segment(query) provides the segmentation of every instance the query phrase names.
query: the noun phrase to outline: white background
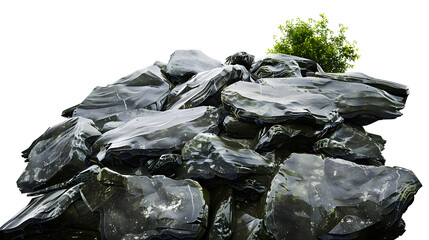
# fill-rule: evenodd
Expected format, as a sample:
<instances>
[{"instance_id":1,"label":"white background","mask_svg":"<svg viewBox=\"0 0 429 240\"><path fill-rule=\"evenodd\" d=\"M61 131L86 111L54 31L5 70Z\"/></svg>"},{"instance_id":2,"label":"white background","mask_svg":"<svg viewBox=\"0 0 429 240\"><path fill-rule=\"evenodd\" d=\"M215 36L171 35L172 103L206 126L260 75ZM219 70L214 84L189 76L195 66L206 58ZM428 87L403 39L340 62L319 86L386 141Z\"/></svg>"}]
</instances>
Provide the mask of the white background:
<instances>
[{"instance_id":1,"label":"white background","mask_svg":"<svg viewBox=\"0 0 429 240\"><path fill-rule=\"evenodd\" d=\"M383 155L387 160L386 165L403 167L413 170L424 185L428 183L427 135L428 83L428 8L424 1L322 1L226 1L42 1L15 1L0 1L0 79L1 83L0 104L0 181L1 187L0 210L0 226L28 204L29 199L19 193L15 181L26 166L19 153L26 148L49 127L63 121L60 115L64 109L81 102L95 86L108 84L136 70L150 65L157 60L167 62L171 53L178 49L200 49L209 56L223 62L226 57L238 51L246 51L260 58L274 44L273 35L278 33L277 27L288 19L299 17L305 20L311 17L318 20L318 13L325 13L335 30L340 22L349 27L347 34L349 40L357 40L361 57L352 71L359 71L371 76L408 85L411 93L402 117L397 119L380 121L365 128L370 132L382 135L388 141ZM424 186L417 194L415 200L403 217L407 223L406 232L400 239L413 240L427 238L428 196L429 186Z\"/></svg>"}]
</instances>

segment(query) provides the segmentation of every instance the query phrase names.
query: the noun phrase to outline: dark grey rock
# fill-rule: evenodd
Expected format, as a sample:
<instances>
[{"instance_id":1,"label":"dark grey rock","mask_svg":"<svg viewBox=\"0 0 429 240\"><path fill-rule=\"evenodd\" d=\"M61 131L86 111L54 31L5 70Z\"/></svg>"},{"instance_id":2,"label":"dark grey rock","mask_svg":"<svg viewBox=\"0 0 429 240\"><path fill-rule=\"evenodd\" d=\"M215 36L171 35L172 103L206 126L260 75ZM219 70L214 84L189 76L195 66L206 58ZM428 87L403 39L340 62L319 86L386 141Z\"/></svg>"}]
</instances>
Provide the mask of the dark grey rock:
<instances>
[{"instance_id":1,"label":"dark grey rock","mask_svg":"<svg viewBox=\"0 0 429 240\"><path fill-rule=\"evenodd\" d=\"M262 58L255 61L252 65L250 70L252 74L259 78L265 78L286 77L300 77L302 76L300 67L295 59L289 55L281 54L268 54Z\"/></svg>"},{"instance_id":2,"label":"dark grey rock","mask_svg":"<svg viewBox=\"0 0 429 240\"><path fill-rule=\"evenodd\" d=\"M246 53L247 52L238 52L228 57L227 56L225 64L228 65L236 65L236 64L244 66L249 71L254 61L254 55Z\"/></svg>"},{"instance_id":3,"label":"dark grey rock","mask_svg":"<svg viewBox=\"0 0 429 240\"><path fill-rule=\"evenodd\" d=\"M177 168L181 166L182 162L182 156L179 154L164 154L159 157L159 159L154 160L149 166L149 170L152 175L164 175L169 177L173 177L175 174Z\"/></svg>"},{"instance_id":4,"label":"dark grey rock","mask_svg":"<svg viewBox=\"0 0 429 240\"><path fill-rule=\"evenodd\" d=\"M210 209L211 214L210 225L209 223L210 228L208 234L208 239L219 240L225 240L230 239L234 231L233 226L233 219L234 199L233 192L232 188L223 186L215 189L211 191L210 196L210 200L211 204Z\"/></svg>"},{"instance_id":5,"label":"dark grey rock","mask_svg":"<svg viewBox=\"0 0 429 240\"><path fill-rule=\"evenodd\" d=\"M161 110L170 90L171 86L168 80L162 74L159 67L153 65L135 72L125 77L120 79L113 84L102 87L96 87L87 97L84 101L77 106L73 113L73 116L82 116L97 121L116 114L129 110L144 108L152 110Z\"/></svg>"},{"instance_id":6,"label":"dark grey rock","mask_svg":"<svg viewBox=\"0 0 429 240\"><path fill-rule=\"evenodd\" d=\"M404 98L390 94L377 88L361 83L338 81L330 79L309 77L304 78L280 78L262 79L266 83L278 89L292 89L301 93L309 94L314 97L317 95L322 95L327 97L338 109L339 114L344 118L359 125L366 125L381 119L395 119L403 114L399 111L404 108ZM300 100L306 96L311 99L310 95L305 95L301 97L297 96L293 96L295 100Z\"/></svg>"},{"instance_id":7,"label":"dark grey rock","mask_svg":"<svg viewBox=\"0 0 429 240\"><path fill-rule=\"evenodd\" d=\"M306 89L289 86L292 84L282 83L283 79L286 82L290 78L281 78L277 79L268 79L266 84L260 84L248 82L237 82L222 90L222 101L226 108L229 109L234 116L238 116L238 120L258 123L256 124L267 125L286 122L300 122L304 121L309 124L316 126L327 127L331 125L335 125L342 120L337 111L337 107L331 99L321 93L314 92L310 92ZM303 78L292 78L295 79L305 79Z\"/></svg>"},{"instance_id":8,"label":"dark grey rock","mask_svg":"<svg viewBox=\"0 0 429 240\"><path fill-rule=\"evenodd\" d=\"M360 126L349 123L344 123L339 126L337 130L324 137L316 142L313 147L314 151L318 153L322 153L327 156L349 160L357 163L369 165L384 165L385 160L381 152L384 148L385 141L379 135L369 134Z\"/></svg>"},{"instance_id":9,"label":"dark grey rock","mask_svg":"<svg viewBox=\"0 0 429 240\"><path fill-rule=\"evenodd\" d=\"M266 227L278 239L387 239L393 239L402 234L404 227L401 223L401 216L413 199L421 184L411 171L396 167L386 167L364 166L340 159L322 158L316 155L304 154L294 154L281 165L279 172L274 178L267 194L266 207Z\"/></svg>"},{"instance_id":10,"label":"dark grey rock","mask_svg":"<svg viewBox=\"0 0 429 240\"><path fill-rule=\"evenodd\" d=\"M220 103L220 93L223 88L237 81L250 81L250 76L247 70L243 66L237 65L222 67L216 68L199 73L186 82L175 87L168 96L168 102L166 106L166 109L190 108L201 105L207 105L218 106Z\"/></svg>"},{"instance_id":11,"label":"dark grey rock","mask_svg":"<svg viewBox=\"0 0 429 240\"><path fill-rule=\"evenodd\" d=\"M0 227L0 239L63 239L65 235L70 239L76 238L83 239L100 239L98 230L99 214L90 212L90 210L82 200L79 189L80 185L77 185L71 188L53 191L42 196L36 197L31 200L29 204L14 217Z\"/></svg>"},{"instance_id":12,"label":"dark grey rock","mask_svg":"<svg viewBox=\"0 0 429 240\"><path fill-rule=\"evenodd\" d=\"M186 82L188 80L193 76L198 73L209 70L215 68L224 66L220 61L213 59L209 57L199 50L176 50L171 56L168 63L167 62L166 71L170 75L170 80L175 84Z\"/></svg>"},{"instance_id":13,"label":"dark grey rock","mask_svg":"<svg viewBox=\"0 0 429 240\"><path fill-rule=\"evenodd\" d=\"M132 166L140 166L146 164L147 160L157 158L163 154L171 153L175 151L180 151L185 143L201 132L213 131L217 133L218 129L217 124L219 116L217 108L210 107L199 107L188 109L170 110L151 115L144 117L138 117L112 130L105 133L94 143L93 147L94 151L93 158L105 166L110 166L126 164Z\"/></svg>"},{"instance_id":14,"label":"dark grey rock","mask_svg":"<svg viewBox=\"0 0 429 240\"><path fill-rule=\"evenodd\" d=\"M91 143L102 134L96 129L92 120L87 119L80 117L75 117L50 128L43 134L33 142L31 146L23 152L23 157L27 158L28 163L26 168L17 181L17 184L21 192L26 193L31 192L54 185L55 184L67 181L86 168L89 162L89 157L92 153L91 148Z\"/></svg>"},{"instance_id":15,"label":"dark grey rock","mask_svg":"<svg viewBox=\"0 0 429 240\"><path fill-rule=\"evenodd\" d=\"M335 73L315 72L314 76L318 77L327 78L339 81L350 82L361 83L383 90L390 94L398 96L403 98L404 104L409 94L409 90L407 86L397 83L380 79L374 78L359 72Z\"/></svg>"},{"instance_id":16,"label":"dark grey rock","mask_svg":"<svg viewBox=\"0 0 429 240\"><path fill-rule=\"evenodd\" d=\"M100 232L102 239L149 239L191 239L198 239L203 235L208 223L208 214L209 194L194 180L175 180L159 175L151 177L141 176L125 175L103 168L97 177L81 186L81 193L85 202L91 210L100 213Z\"/></svg>"},{"instance_id":17,"label":"dark grey rock","mask_svg":"<svg viewBox=\"0 0 429 240\"><path fill-rule=\"evenodd\" d=\"M246 148L246 145L242 144L238 141L232 141L227 139L223 139L216 135L211 133L200 133L190 141L186 143L182 150L183 163L177 171L178 177L184 179L189 178L197 180L211 180L215 181L217 179L236 180L245 176L257 174L258 175L268 175L274 171L274 164L267 159L252 150Z\"/></svg>"},{"instance_id":18,"label":"dark grey rock","mask_svg":"<svg viewBox=\"0 0 429 240\"><path fill-rule=\"evenodd\" d=\"M251 123L240 121L231 116L227 115L224 119L223 123L222 121L223 128L228 136L241 139L239 138L251 139L258 135L259 130L260 131L261 127L253 123Z\"/></svg>"}]
</instances>

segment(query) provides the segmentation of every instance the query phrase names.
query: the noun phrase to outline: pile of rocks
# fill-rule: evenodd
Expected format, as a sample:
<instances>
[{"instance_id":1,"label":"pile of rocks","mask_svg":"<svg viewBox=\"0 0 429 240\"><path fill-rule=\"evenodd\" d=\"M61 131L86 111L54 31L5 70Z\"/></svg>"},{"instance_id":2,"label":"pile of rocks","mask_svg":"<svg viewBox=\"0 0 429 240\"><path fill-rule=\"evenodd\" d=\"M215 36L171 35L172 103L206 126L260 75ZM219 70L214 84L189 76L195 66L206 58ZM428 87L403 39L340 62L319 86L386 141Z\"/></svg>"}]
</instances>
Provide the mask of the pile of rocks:
<instances>
[{"instance_id":1,"label":"pile of rocks","mask_svg":"<svg viewBox=\"0 0 429 240\"><path fill-rule=\"evenodd\" d=\"M173 53L167 65L160 62L131 74L110 85L95 88L80 104L65 110L62 115L69 119L50 128L37 139L22 153L28 164L17 182L20 191L34 197L24 209L0 228L1 239L226 239L393 239L403 234L405 225L401 217L411 203L421 184L412 172L402 168L384 166L385 160L381 153L385 143L382 137L365 131L363 126L382 119L392 119L400 116L408 95L408 88L403 85L373 78L360 73L325 73L315 61L283 54L271 54L255 61L253 55L242 52L229 56L224 64L196 50L181 50Z\"/></svg>"}]
</instances>

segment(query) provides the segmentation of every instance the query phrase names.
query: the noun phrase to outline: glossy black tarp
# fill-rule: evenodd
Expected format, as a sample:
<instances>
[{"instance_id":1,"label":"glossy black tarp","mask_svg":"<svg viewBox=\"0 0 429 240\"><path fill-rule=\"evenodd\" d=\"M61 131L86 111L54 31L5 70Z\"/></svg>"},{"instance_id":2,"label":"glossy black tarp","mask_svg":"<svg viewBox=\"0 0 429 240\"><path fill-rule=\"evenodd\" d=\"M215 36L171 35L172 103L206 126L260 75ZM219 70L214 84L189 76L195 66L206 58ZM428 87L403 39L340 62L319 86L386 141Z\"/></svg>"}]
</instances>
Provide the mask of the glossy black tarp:
<instances>
[{"instance_id":1,"label":"glossy black tarp","mask_svg":"<svg viewBox=\"0 0 429 240\"><path fill-rule=\"evenodd\" d=\"M16 182L21 192L26 193L31 192L59 183L67 181L88 166L89 160L91 153L91 145L94 140L102 134L96 129L92 120L87 119L80 117L74 117L50 128L32 143L30 147L23 152L23 157L27 158L28 163L24 171Z\"/></svg>"},{"instance_id":2,"label":"glossy black tarp","mask_svg":"<svg viewBox=\"0 0 429 240\"><path fill-rule=\"evenodd\" d=\"M320 156L307 154L292 154L290 158L284 161L272 182L271 187L267 194L266 207L266 227L278 239L359 239L393 239L402 234L404 226L401 220L401 216L413 199L421 184L414 174L410 171L399 167L386 167L364 166L340 159L327 158L323 160Z\"/></svg>"},{"instance_id":3,"label":"glossy black tarp","mask_svg":"<svg viewBox=\"0 0 429 240\"><path fill-rule=\"evenodd\" d=\"M97 87L88 95L84 101L77 106L73 113L73 116L82 116L96 121L124 111L129 110L144 108L152 110L161 110L171 88L171 84L163 75L159 67L153 65L137 71L127 76L120 79L114 83L103 87Z\"/></svg>"},{"instance_id":4,"label":"glossy black tarp","mask_svg":"<svg viewBox=\"0 0 429 240\"><path fill-rule=\"evenodd\" d=\"M95 212L100 212L100 232L103 239L115 240L120 239L199 239L205 232L208 222L209 193L204 190L195 180L176 180L158 175L153 177L129 175L122 175L104 167L98 176L81 186L81 194L86 204Z\"/></svg>"},{"instance_id":5,"label":"glossy black tarp","mask_svg":"<svg viewBox=\"0 0 429 240\"><path fill-rule=\"evenodd\" d=\"M210 106L206 107L199 107L188 109L183 109L163 111L153 115L136 118L114 129L103 134L93 145L93 159L105 166L109 166L127 164L133 166L144 165L148 159L157 158L163 154L180 151L184 144L199 133L209 131L217 132L219 127L217 127L219 115L216 108Z\"/></svg>"},{"instance_id":6,"label":"glossy black tarp","mask_svg":"<svg viewBox=\"0 0 429 240\"><path fill-rule=\"evenodd\" d=\"M237 81L250 81L250 76L246 68L240 65L231 65L223 67L216 68L199 73L186 82L176 86L169 94L166 109L190 108L201 105L207 105L218 106L220 103L220 91L225 87Z\"/></svg>"},{"instance_id":7,"label":"glossy black tarp","mask_svg":"<svg viewBox=\"0 0 429 240\"><path fill-rule=\"evenodd\" d=\"M170 81L175 84L182 83L186 81L196 74L205 71L213 69L213 68L222 67L223 65L220 61L213 59L209 57L199 50L176 50L171 56L166 66L166 71L170 78Z\"/></svg>"}]
</instances>

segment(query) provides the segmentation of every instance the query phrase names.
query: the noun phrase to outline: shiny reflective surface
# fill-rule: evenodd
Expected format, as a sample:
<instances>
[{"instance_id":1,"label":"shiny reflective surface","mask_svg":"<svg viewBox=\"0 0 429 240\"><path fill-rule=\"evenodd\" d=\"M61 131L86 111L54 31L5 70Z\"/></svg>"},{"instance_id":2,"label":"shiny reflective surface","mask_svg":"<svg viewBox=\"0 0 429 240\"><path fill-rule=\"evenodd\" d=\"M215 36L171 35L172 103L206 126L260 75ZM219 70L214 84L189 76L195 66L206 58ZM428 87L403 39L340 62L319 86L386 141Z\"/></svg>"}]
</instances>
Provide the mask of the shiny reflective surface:
<instances>
[{"instance_id":1,"label":"shiny reflective surface","mask_svg":"<svg viewBox=\"0 0 429 240\"><path fill-rule=\"evenodd\" d=\"M266 221L268 229L277 239L337 239L379 239L384 236L391 238L395 238L403 233L404 226L401 219L402 213L414 199L414 195L422 185L411 171L396 167L385 167L363 166L339 159L333 159L329 158L323 159L319 156L307 154L292 154L281 166L279 172L274 178L270 190L267 195L266 208ZM306 229L306 231L296 231L299 229Z\"/></svg>"},{"instance_id":2,"label":"shiny reflective surface","mask_svg":"<svg viewBox=\"0 0 429 240\"><path fill-rule=\"evenodd\" d=\"M54 184L68 180L79 172L87 167L89 161L89 157L92 153L91 146L92 142L102 134L95 128L93 121L80 117L72 118L62 123L50 128L36 140L32 144L27 150L23 151L23 157L27 158L28 163L26 168L17 181L17 184L21 192L25 193L34 191Z\"/></svg>"},{"instance_id":3,"label":"shiny reflective surface","mask_svg":"<svg viewBox=\"0 0 429 240\"><path fill-rule=\"evenodd\" d=\"M224 240L261 239L267 240L276 239L394 239L404 232L405 224L401 218L422 185L411 171L398 167L382 166L389 163L382 155L385 140L380 136L366 132L363 126L382 119L392 119L400 116L409 92L407 86L369 77L360 73L324 73L318 64L312 60L281 54L270 54L255 61L253 55L243 52L238 52L226 58L225 65L197 50L179 50L172 54L168 63L156 62L151 66L135 72L106 87L98 87L80 104L64 110L63 116L71 118L50 128L22 153L28 164L17 182L21 192L34 196L28 205L0 228L0 239L220 239Z\"/></svg>"}]
</instances>

